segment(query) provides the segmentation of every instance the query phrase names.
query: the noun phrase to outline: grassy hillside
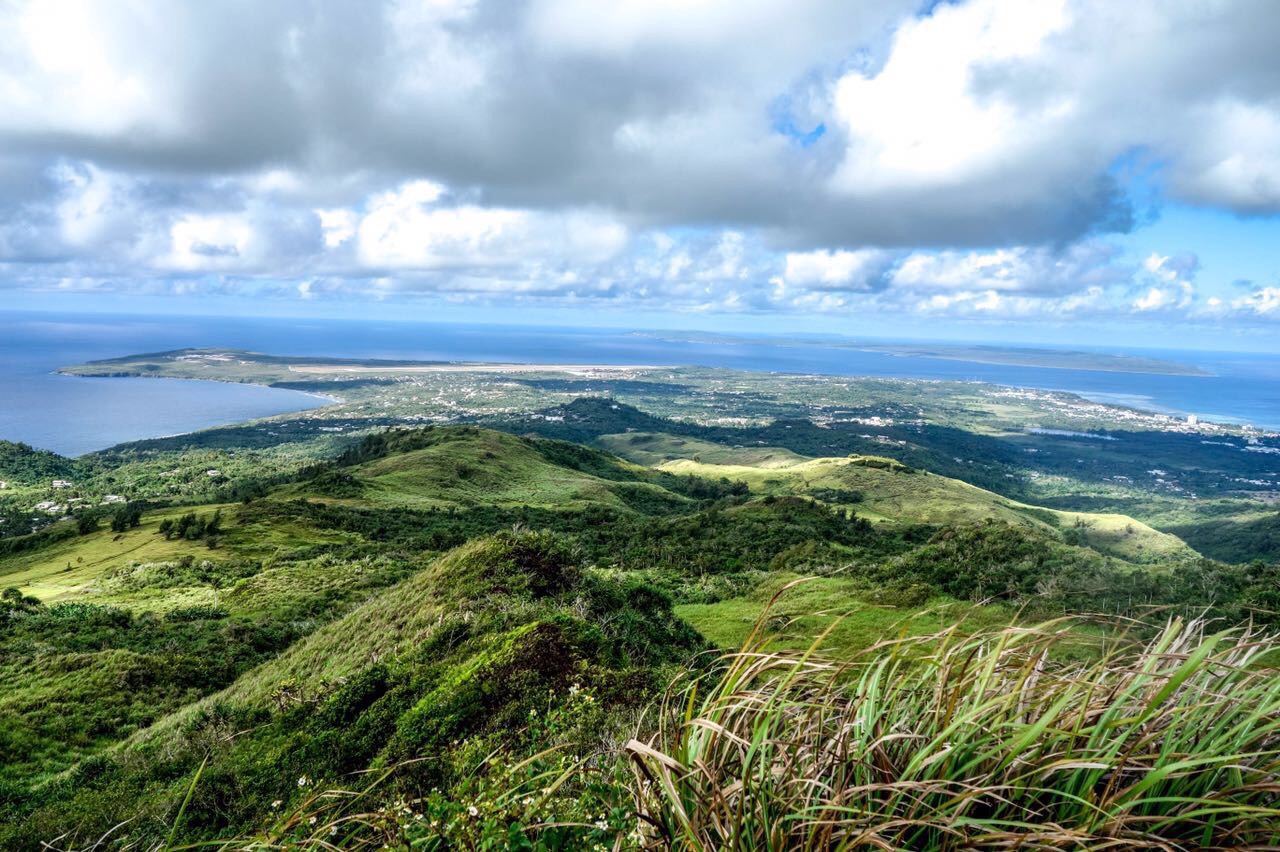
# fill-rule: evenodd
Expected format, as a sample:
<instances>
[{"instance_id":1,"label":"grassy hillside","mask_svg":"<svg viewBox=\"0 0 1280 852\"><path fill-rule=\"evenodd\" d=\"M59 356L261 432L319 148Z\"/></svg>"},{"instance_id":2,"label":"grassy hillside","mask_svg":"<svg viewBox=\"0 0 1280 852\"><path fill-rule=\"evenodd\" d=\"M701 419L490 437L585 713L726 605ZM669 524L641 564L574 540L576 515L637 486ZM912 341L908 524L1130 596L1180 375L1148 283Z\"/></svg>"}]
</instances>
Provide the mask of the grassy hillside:
<instances>
[{"instance_id":1,"label":"grassy hillside","mask_svg":"<svg viewBox=\"0 0 1280 852\"><path fill-rule=\"evenodd\" d=\"M570 512L592 504L622 508L638 505L677 508L687 500L660 486L652 473L608 455L561 442L525 439L504 433L470 427L458 427L392 437L388 446L379 450L380 457L347 466L277 493L281 498L312 497L363 506L417 508L493 506L553 507Z\"/></svg>"},{"instance_id":2,"label":"grassy hillside","mask_svg":"<svg viewBox=\"0 0 1280 852\"><path fill-rule=\"evenodd\" d=\"M1007 626L1015 617L1014 611L1005 607L974 604L930 592L922 587L907 593L872 588L857 579L840 577L804 577L786 572L778 572L748 594L711 603L678 605L675 611L718 647L728 649L742 647L765 617L764 649L804 651L821 635L824 654L839 659L850 659L879 642L899 637L927 635L959 623L971 630Z\"/></svg>"},{"instance_id":3,"label":"grassy hillside","mask_svg":"<svg viewBox=\"0 0 1280 852\"><path fill-rule=\"evenodd\" d=\"M73 520L0 562L0 800L0 848L27 849L64 834L67 848L85 845L121 822L120 842L150 849L170 836L192 842L237 837L283 846L336 826L336 846L420 843L430 848L627 846L637 805L618 746L653 721L654 701L676 672L715 670L707 651L757 639L768 653L806 649L821 635L831 658L852 662L878 643L930 636L958 623L957 636L1082 610L1140 617L1150 605L1238 620L1275 605L1276 569L1207 563L1178 540L1124 516L1039 508L878 455L809 458L771 444L733 446L660 431L603 434L597 447L466 426L395 430L346 441L331 457L282 477L255 481L240 501L141 507L137 524L80 526ZM317 795L317 791L363 785L368 769L387 776L366 799ZM1055 665L1076 659L1069 642L1054 651ZM779 589L802 577L811 578L770 607Z\"/></svg>"},{"instance_id":4,"label":"grassy hillside","mask_svg":"<svg viewBox=\"0 0 1280 852\"><path fill-rule=\"evenodd\" d=\"M422 754L431 759L405 766L396 778L405 796L421 797L434 786L465 783L493 747L513 747L537 730L538 708L570 690L590 696L593 706L563 722L571 728L556 733L569 741L600 729L606 718L594 709L628 705L660 683L662 666L679 662L700 647L697 635L673 616L668 600L642 584L613 581L584 570L560 541L548 536L527 534L481 539L450 553L238 679L227 689L164 718L119 749L100 758L91 774L80 772L35 789L16 802L25 817L0 832L5 848L22 847L74 825L77 837L92 838L122 819L137 818L134 842L152 843L175 818L175 802L195 783L181 826L188 837L207 837L250 828L279 810L278 802L305 799L310 787L372 765L392 766ZM572 794L587 801L596 798L589 786L577 785ZM581 810L575 799L562 804Z\"/></svg>"},{"instance_id":5,"label":"grassy hillside","mask_svg":"<svg viewBox=\"0 0 1280 852\"><path fill-rule=\"evenodd\" d=\"M1015 502L958 480L910 469L892 460L873 456L857 456L843 459L823 458L781 463L772 459L768 465L753 465L740 461L716 463L683 459L661 463L660 469L680 474L730 478L746 482L756 494L807 494L827 502L855 507L860 515L879 522L953 525L992 520L1039 529L1062 531L1070 540L1127 561L1149 563L1195 559L1198 555L1179 538L1122 515L1049 510Z\"/></svg>"},{"instance_id":6,"label":"grassy hillside","mask_svg":"<svg viewBox=\"0 0 1280 852\"><path fill-rule=\"evenodd\" d=\"M640 464L656 467L665 462L682 459L711 464L737 464L765 468L780 467L804 461L804 457L784 448L760 446L756 447L734 446L659 432L626 432L628 433L601 435L595 443L612 453Z\"/></svg>"}]
</instances>

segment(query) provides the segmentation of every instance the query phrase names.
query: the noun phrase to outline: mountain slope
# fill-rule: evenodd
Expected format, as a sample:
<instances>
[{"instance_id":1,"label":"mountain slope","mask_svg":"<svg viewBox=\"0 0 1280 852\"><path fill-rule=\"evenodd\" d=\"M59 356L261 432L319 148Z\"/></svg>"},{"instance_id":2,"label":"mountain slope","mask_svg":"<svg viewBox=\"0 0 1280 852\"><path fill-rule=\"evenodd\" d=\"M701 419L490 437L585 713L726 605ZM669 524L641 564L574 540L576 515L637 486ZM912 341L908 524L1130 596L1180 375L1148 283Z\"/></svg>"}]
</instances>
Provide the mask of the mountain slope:
<instances>
[{"instance_id":1,"label":"mountain slope","mask_svg":"<svg viewBox=\"0 0 1280 852\"><path fill-rule=\"evenodd\" d=\"M526 506L576 510L591 505L677 509L689 501L663 486L673 484L670 479L602 452L558 441L523 438L501 432L464 426L411 431L378 436L352 451L340 467L277 493L276 498L313 498L359 506L423 508L492 506Z\"/></svg>"},{"instance_id":2,"label":"mountain slope","mask_svg":"<svg viewBox=\"0 0 1280 852\"><path fill-rule=\"evenodd\" d=\"M996 520L1044 531L1059 530L1068 540L1130 562L1147 563L1193 560L1199 555L1174 535L1158 531L1128 516L1051 510L1019 503L961 481L911 469L892 460L869 456L847 458L819 458L784 464L772 462L767 467L744 464L712 464L685 459L663 462L658 468L674 473L715 478L723 477L746 482L754 493L809 495L831 503L853 507L866 518L882 522L951 525Z\"/></svg>"},{"instance_id":3,"label":"mountain slope","mask_svg":"<svg viewBox=\"0 0 1280 852\"><path fill-rule=\"evenodd\" d=\"M212 837L247 828L273 812L271 802L299 795L300 779L333 780L371 765L390 765L425 754L432 759L404 767L399 781L422 794L431 786L458 782L456 765L467 765L472 752L525 741L538 708L571 688L596 696L602 708L631 704L660 686L662 667L680 662L702 647L698 635L674 616L670 601L645 584L602 577L582 567L562 540L549 535L524 533L483 538L457 549L318 630L220 692L172 714L97 760L92 774L78 773L38 790L16 804L23 818L0 828L0 847L21 848L74 827L74 837L89 840L129 816L137 819L135 839L154 839L168 823L176 802L194 788L185 823L189 837ZM563 735L584 737L602 717L584 712Z\"/></svg>"}]
</instances>

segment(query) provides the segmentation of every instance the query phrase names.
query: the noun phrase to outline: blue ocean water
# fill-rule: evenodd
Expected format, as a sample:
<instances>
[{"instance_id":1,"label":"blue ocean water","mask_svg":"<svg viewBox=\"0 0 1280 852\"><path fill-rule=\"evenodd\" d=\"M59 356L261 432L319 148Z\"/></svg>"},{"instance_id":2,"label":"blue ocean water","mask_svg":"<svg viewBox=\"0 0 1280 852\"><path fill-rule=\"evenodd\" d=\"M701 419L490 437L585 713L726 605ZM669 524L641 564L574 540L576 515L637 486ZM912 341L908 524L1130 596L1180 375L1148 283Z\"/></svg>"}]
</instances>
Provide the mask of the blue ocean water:
<instances>
[{"instance_id":1,"label":"blue ocean water","mask_svg":"<svg viewBox=\"0 0 1280 852\"><path fill-rule=\"evenodd\" d=\"M1265 428L1280 428L1280 360L1256 354L1161 351L1131 352L1199 366L1213 376L1179 376L1008 366L920 357L905 357L810 341L804 343L654 335L608 330L364 321L0 313L0 437L75 455L128 440L165 435L317 406L325 401L309 394L244 385L157 379L85 379L55 375L56 367L94 359L188 347L223 346L280 354L350 357L714 366L766 371L983 381L1014 386L1073 391L1088 398L1176 414L1196 413L1201 419L1251 423Z\"/></svg>"}]
</instances>

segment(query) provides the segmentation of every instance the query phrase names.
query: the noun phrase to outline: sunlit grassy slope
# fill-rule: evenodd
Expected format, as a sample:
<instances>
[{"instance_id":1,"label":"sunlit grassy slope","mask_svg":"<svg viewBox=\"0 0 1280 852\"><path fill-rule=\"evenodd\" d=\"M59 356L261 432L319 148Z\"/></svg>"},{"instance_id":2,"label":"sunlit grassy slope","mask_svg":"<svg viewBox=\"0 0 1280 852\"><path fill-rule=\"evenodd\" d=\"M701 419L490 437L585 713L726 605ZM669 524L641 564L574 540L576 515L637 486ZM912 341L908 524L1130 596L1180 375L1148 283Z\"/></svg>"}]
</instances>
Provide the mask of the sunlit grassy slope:
<instances>
[{"instance_id":1,"label":"sunlit grassy slope","mask_svg":"<svg viewBox=\"0 0 1280 852\"><path fill-rule=\"evenodd\" d=\"M781 467L804 461L805 457L785 448L762 446L758 447L742 446L731 447L700 439L657 432L632 432L601 436L597 441L600 446L612 453L640 464L656 466L668 461L686 459L711 464L729 464L748 465L761 468Z\"/></svg>"},{"instance_id":2,"label":"sunlit grassy slope","mask_svg":"<svg viewBox=\"0 0 1280 852\"><path fill-rule=\"evenodd\" d=\"M559 442L526 440L505 433L466 427L436 430L428 445L401 451L273 490L268 501L308 500L356 507L412 509L525 506L571 512L598 505L624 511L634 507L668 510L690 505L690 500L657 484L655 472L602 452ZM48 603L90 597L99 602L124 602L162 608L164 602L186 606L198 600L168 591L163 595L122 595L107 579L134 567L189 558L198 561L269 560L304 549L362 543L359 535L250 512L234 504L213 504L146 511L141 526L119 534L105 528L34 550L0 558L0 587L15 587ZM223 530L213 550L202 540L167 539L157 532L161 523L192 512L206 517L221 509Z\"/></svg>"},{"instance_id":3,"label":"sunlit grassy slope","mask_svg":"<svg viewBox=\"0 0 1280 852\"><path fill-rule=\"evenodd\" d=\"M870 594L864 584L836 577L812 577L803 580L796 574L777 573L750 594L708 604L677 605L676 612L719 648L732 649L741 647L767 610L768 649L806 650L820 635L823 654L844 659L878 642L898 637L928 634L959 623L976 630L1008 625L1016 613L1007 607L964 603L936 594L923 601L897 601ZM795 584L773 599L789 583Z\"/></svg>"},{"instance_id":4,"label":"sunlit grassy slope","mask_svg":"<svg viewBox=\"0 0 1280 852\"><path fill-rule=\"evenodd\" d=\"M951 525L992 519L1045 531L1119 559L1142 565L1194 559L1196 554L1179 539L1123 515L1059 511L1027 506L957 480L905 468L892 460L868 456L809 459L772 447L728 447L654 432L606 436L601 444L656 463L660 472L743 481L758 495L803 495L850 508L876 523ZM302 499L368 508L534 507L573 512L593 505L625 511L633 506L679 509L690 501L653 481L650 470L606 453L556 442L528 440L496 431L462 428L441 430L427 445L396 452L276 490L270 500ZM208 593L184 597L175 593L125 596L100 580L139 565L182 560L269 559L302 548L360 542L360 536L272 517L268 522L251 514L242 519L236 505L209 505L146 512L141 527L120 534L104 529L0 560L0 586L12 586L49 602L89 596L104 602L124 601L155 608L208 601ZM202 541L167 540L156 532L160 523L191 511L207 515L222 509L224 533L213 551Z\"/></svg>"},{"instance_id":5,"label":"sunlit grassy slope","mask_svg":"<svg viewBox=\"0 0 1280 852\"><path fill-rule=\"evenodd\" d=\"M833 503L848 505L866 518L879 522L948 525L991 519L1043 529L1059 531L1103 553L1138 564L1195 558L1197 554L1178 538L1123 515L1059 511L1028 506L957 480L907 468L891 460L868 455L845 458L819 458L762 466L727 459L722 463L678 459L660 463L659 468L669 472L746 481L755 494L809 494ZM764 452L755 448L746 452L754 455Z\"/></svg>"},{"instance_id":6,"label":"sunlit grassy slope","mask_svg":"<svg viewBox=\"0 0 1280 852\"><path fill-rule=\"evenodd\" d=\"M506 433L465 427L451 430L438 430L438 438L424 446L343 469L337 482L325 478L280 491L280 498L302 497L335 500L351 505L421 508L488 506L525 506L575 510L590 505L605 505L623 509L634 502L648 499L678 504L686 501L645 479L653 476L643 468L604 453L558 442L526 440Z\"/></svg>"},{"instance_id":7,"label":"sunlit grassy slope","mask_svg":"<svg viewBox=\"0 0 1280 852\"><path fill-rule=\"evenodd\" d=\"M347 534L273 520L269 523L241 523L237 505L210 505L164 509L145 513L139 527L118 533L105 528L31 551L15 554L0 560L0 587L15 587L48 603L90 597L105 603L128 597L130 603L142 603L138 596L123 595L107 579L134 566L173 562L187 558L197 561L225 562L234 559L263 559L303 547L344 542L354 538ZM221 510L223 533L218 536L216 549L209 548L206 540L167 539L157 531L164 520L173 521L190 512L209 517ZM164 596L170 604L181 605L192 601L180 601L170 592Z\"/></svg>"}]
</instances>

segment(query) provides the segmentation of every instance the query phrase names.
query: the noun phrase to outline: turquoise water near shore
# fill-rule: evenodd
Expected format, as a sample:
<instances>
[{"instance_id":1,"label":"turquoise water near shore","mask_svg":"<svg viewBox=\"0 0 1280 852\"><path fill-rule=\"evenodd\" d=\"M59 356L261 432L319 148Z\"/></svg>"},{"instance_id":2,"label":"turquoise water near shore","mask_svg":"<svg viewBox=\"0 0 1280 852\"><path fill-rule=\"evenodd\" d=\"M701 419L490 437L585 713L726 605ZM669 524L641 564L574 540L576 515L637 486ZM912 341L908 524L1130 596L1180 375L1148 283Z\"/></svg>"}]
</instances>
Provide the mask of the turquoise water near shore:
<instances>
[{"instance_id":1,"label":"turquoise water near shore","mask_svg":"<svg viewBox=\"0 0 1280 852\"><path fill-rule=\"evenodd\" d=\"M315 395L257 386L163 379L88 379L56 375L57 367L95 359L189 347L220 346L291 355L526 362L694 365L766 371L979 381L1015 386L1076 392L1087 398L1169 413L1280 429L1280 360L1270 355L1167 351L1126 351L1197 366L1213 374L1204 376L1166 375L1012 366L870 352L843 345L763 339L689 338L608 330L364 321L37 314L0 312L0 436L74 456L125 441L172 434L320 406L327 401Z\"/></svg>"}]
</instances>

